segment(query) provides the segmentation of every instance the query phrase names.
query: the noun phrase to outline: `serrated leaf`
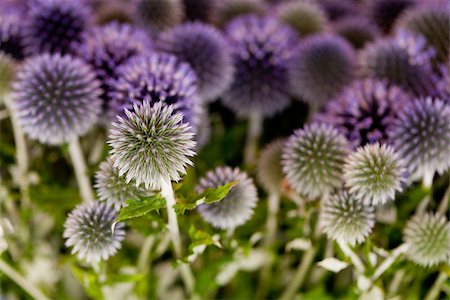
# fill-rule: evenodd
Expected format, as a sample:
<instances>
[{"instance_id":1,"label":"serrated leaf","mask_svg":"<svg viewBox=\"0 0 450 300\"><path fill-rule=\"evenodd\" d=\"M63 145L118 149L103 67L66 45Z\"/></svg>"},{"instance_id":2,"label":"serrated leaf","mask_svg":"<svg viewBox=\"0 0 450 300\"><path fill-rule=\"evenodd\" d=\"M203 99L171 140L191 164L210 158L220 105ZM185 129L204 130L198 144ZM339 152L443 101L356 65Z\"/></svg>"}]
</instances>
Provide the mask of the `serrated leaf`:
<instances>
[{"instance_id":1,"label":"serrated leaf","mask_svg":"<svg viewBox=\"0 0 450 300\"><path fill-rule=\"evenodd\" d=\"M157 211L162 208L164 208L166 204L166 200L159 194L139 199L131 199L126 202L127 206L123 207L120 211L118 216L115 222L119 222L124 221L142 216L148 214L153 211Z\"/></svg>"}]
</instances>

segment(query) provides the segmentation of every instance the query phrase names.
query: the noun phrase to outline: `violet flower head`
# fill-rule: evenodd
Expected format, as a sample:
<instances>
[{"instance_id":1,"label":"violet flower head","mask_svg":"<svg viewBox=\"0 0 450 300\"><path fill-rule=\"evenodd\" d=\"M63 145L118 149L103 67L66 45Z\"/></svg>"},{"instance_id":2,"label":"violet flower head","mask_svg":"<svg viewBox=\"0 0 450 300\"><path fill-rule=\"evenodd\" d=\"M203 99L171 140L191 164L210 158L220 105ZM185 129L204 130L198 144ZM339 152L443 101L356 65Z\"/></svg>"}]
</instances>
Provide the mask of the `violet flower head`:
<instances>
[{"instance_id":1,"label":"violet flower head","mask_svg":"<svg viewBox=\"0 0 450 300\"><path fill-rule=\"evenodd\" d=\"M95 78L95 74L89 65L80 60L69 55L51 54L43 54L26 59L17 75L17 78L13 85L14 93L14 103L19 123L31 138L47 144L61 144L85 133L96 123L101 109L100 91L100 84Z\"/></svg>"},{"instance_id":2,"label":"violet flower head","mask_svg":"<svg viewBox=\"0 0 450 300\"><path fill-rule=\"evenodd\" d=\"M368 9L369 9L369 14L381 30L385 33L389 32L399 16L405 11L406 11L415 5L416 0L375 0L370 2Z\"/></svg>"},{"instance_id":3,"label":"violet flower head","mask_svg":"<svg viewBox=\"0 0 450 300\"><path fill-rule=\"evenodd\" d=\"M181 61L188 62L198 77L198 93L202 100L210 101L215 100L229 87L233 79L234 68L230 48L225 38L220 31L209 25L198 23L188 23L175 27L159 36L160 38L159 48L164 51L173 54Z\"/></svg>"},{"instance_id":4,"label":"violet flower head","mask_svg":"<svg viewBox=\"0 0 450 300\"><path fill-rule=\"evenodd\" d=\"M435 90L433 94L432 95L437 97L443 100L445 103L450 104L450 66L446 64L440 64L437 68L436 72L434 73L435 79Z\"/></svg>"},{"instance_id":5,"label":"violet flower head","mask_svg":"<svg viewBox=\"0 0 450 300\"><path fill-rule=\"evenodd\" d=\"M69 1L63 0L37 0L30 10L26 23L24 40L26 53L30 55L47 52L64 54L71 53L74 44L81 41L83 31L85 30L90 22L90 12L85 4L83 0L73 0Z\"/></svg>"},{"instance_id":6,"label":"violet flower head","mask_svg":"<svg viewBox=\"0 0 450 300\"><path fill-rule=\"evenodd\" d=\"M136 10L138 17L140 23L150 31L154 33L164 29L169 28L182 22L184 15L184 10L182 0L136 0L136 6L137 4Z\"/></svg>"},{"instance_id":7,"label":"violet flower head","mask_svg":"<svg viewBox=\"0 0 450 300\"><path fill-rule=\"evenodd\" d=\"M202 204L196 207L203 218L214 227L224 229L233 229L244 224L250 219L253 214L258 201L257 191L252 179L246 173L241 171L237 168L223 167L218 167L212 171L208 172L205 177L201 178L196 190L201 193L208 188L217 187L235 181L239 181L236 185L232 187L228 195L221 201L209 204Z\"/></svg>"},{"instance_id":8,"label":"violet flower head","mask_svg":"<svg viewBox=\"0 0 450 300\"><path fill-rule=\"evenodd\" d=\"M179 61L175 56L163 53L155 54L157 53L146 56L139 56L132 59L118 70L118 78L111 81L111 85L112 89L110 93L113 117L118 114L123 114L124 109L132 109L133 105L148 101L152 104L159 102L163 102L169 105L173 105L175 111L181 112L184 116L184 122L189 122L195 131L200 123L199 116L201 113L201 104L197 94L197 78L189 64Z\"/></svg>"},{"instance_id":9,"label":"violet flower head","mask_svg":"<svg viewBox=\"0 0 450 300\"><path fill-rule=\"evenodd\" d=\"M292 61L290 69L290 83L292 92L297 96L306 101L315 108L319 108L330 100L340 92L344 86L350 83L353 79L355 74L354 51L350 44L342 38L338 36L325 34L312 36L305 39L300 43L299 50Z\"/></svg>"},{"instance_id":10,"label":"violet flower head","mask_svg":"<svg viewBox=\"0 0 450 300\"><path fill-rule=\"evenodd\" d=\"M390 86L384 81L380 81L369 79L357 81L345 89L336 98L331 101L319 112L314 117L315 122L330 124L347 137L354 147L360 146L377 142L384 143L388 142L388 135L394 122L402 108L410 101L410 96L398 87Z\"/></svg>"},{"instance_id":11,"label":"violet flower head","mask_svg":"<svg viewBox=\"0 0 450 300\"><path fill-rule=\"evenodd\" d=\"M288 70L291 58L294 54L297 41L296 33L287 26L272 18L260 17L253 15L247 15L234 19L227 27L226 32L232 48L235 70L234 80L230 87L224 94L222 99L224 104L240 116L247 116L252 112L258 112L265 116L270 116L284 109L289 103L290 98L288 80Z\"/></svg>"},{"instance_id":12,"label":"violet flower head","mask_svg":"<svg viewBox=\"0 0 450 300\"><path fill-rule=\"evenodd\" d=\"M121 248L121 243L125 236L125 224L121 222L116 223L112 232L112 226L117 216L118 212L107 203L97 202L86 203L78 205L74 210L70 212L64 225L64 232L63 237L67 239L65 243L66 247L72 247L72 254L76 254L79 260L85 260L89 263L96 263L102 260L106 260L110 257L116 254L117 250Z\"/></svg>"},{"instance_id":13,"label":"violet flower head","mask_svg":"<svg viewBox=\"0 0 450 300\"><path fill-rule=\"evenodd\" d=\"M23 15L17 12L13 12L11 13L0 13L0 52L7 54L11 56L16 60L20 60L24 59L25 55L24 38L24 31L25 27L23 21Z\"/></svg>"},{"instance_id":14,"label":"violet flower head","mask_svg":"<svg viewBox=\"0 0 450 300\"><path fill-rule=\"evenodd\" d=\"M370 22L369 18L361 17L353 17L349 17L343 18L338 21L334 23L333 27L335 33L347 40L355 49L359 49L363 48L365 44L374 40L379 34L378 28Z\"/></svg>"}]
</instances>

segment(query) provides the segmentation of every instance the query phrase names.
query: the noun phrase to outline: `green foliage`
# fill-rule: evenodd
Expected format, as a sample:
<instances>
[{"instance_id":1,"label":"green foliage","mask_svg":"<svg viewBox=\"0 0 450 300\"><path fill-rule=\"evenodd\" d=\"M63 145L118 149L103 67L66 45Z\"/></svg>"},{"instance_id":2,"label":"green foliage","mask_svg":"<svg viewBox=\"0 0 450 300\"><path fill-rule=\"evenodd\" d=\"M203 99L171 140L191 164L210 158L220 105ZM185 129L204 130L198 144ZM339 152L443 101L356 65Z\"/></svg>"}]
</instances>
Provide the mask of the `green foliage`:
<instances>
[{"instance_id":1,"label":"green foliage","mask_svg":"<svg viewBox=\"0 0 450 300\"><path fill-rule=\"evenodd\" d=\"M148 214L154 211L159 212L159 209L164 208L166 204L166 200L159 194L156 195L139 199L131 199L126 201L126 206L121 209L117 218L116 222L126 221L131 219L140 217Z\"/></svg>"}]
</instances>

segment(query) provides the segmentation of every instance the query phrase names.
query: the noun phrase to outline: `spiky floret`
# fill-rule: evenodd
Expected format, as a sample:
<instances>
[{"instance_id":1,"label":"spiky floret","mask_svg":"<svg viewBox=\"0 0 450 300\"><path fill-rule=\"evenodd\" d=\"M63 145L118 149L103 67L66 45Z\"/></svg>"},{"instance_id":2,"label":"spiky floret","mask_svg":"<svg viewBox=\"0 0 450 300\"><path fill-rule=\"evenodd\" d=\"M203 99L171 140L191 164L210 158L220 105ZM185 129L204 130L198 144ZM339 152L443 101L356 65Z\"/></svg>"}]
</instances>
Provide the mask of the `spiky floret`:
<instances>
[{"instance_id":1,"label":"spiky floret","mask_svg":"<svg viewBox=\"0 0 450 300\"><path fill-rule=\"evenodd\" d=\"M17 12L7 14L5 13L0 13L0 52L10 55L14 58L18 60L22 60L25 56L24 49L24 30L23 15Z\"/></svg>"},{"instance_id":2,"label":"spiky floret","mask_svg":"<svg viewBox=\"0 0 450 300\"><path fill-rule=\"evenodd\" d=\"M406 11L415 4L416 0L376 0L371 2L369 6L369 13L371 17L379 27L385 34L389 32L399 16L405 11Z\"/></svg>"},{"instance_id":3,"label":"spiky floret","mask_svg":"<svg viewBox=\"0 0 450 300\"><path fill-rule=\"evenodd\" d=\"M190 123L192 127L196 130L200 122L199 117L201 113L200 99L197 94L197 77L189 64L182 62L172 55L163 53L140 56L134 58L120 68L117 73L118 78L111 81L111 91L109 95L111 98L111 106L112 118L117 114L123 114L123 109L131 109L133 104L148 101L151 103L162 102L173 105L174 109L183 113L184 121Z\"/></svg>"},{"instance_id":4,"label":"spiky floret","mask_svg":"<svg viewBox=\"0 0 450 300\"><path fill-rule=\"evenodd\" d=\"M228 25L226 31L232 48L235 70L234 80L230 87L224 94L222 98L224 104L240 116L246 116L255 111L267 116L275 114L285 108L289 103L288 69L290 60L294 54L297 41L296 34L286 25L280 23L276 19L251 15L246 15L235 19Z\"/></svg>"},{"instance_id":5,"label":"spiky floret","mask_svg":"<svg viewBox=\"0 0 450 300\"><path fill-rule=\"evenodd\" d=\"M407 223L403 233L403 237L404 241L409 247L407 251L407 256L415 263L425 267L431 267L441 263L448 262L450 259L450 224L444 216L430 213L414 215Z\"/></svg>"},{"instance_id":6,"label":"spiky floret","mask_svg":"<svg viewBox=\"0 0 450 300\"><path fill-rule=\"evenodd\" d=\"M343 87L352 81L354 77L355 69L354 58L355 54L350 44L341 37L332 35L325 34L312 36L303 40L295 57L293 58L290 69L290 83L292 92L309 103L316 108L320 107L341 91Z\"/></svg>"},{"instance_id":7,"label":"spiky floret","mask_svg":"<svg viewBox=\"0 0 450 300\"><path fill-rule=\"evenodd\" d=\"M60 144L68 141L87 132L96 122L101 109L100 91L100 84L95 78L95 74L89 65L80 60L69 55L51 54L43 54L26 59L18 73L16 80L13 84L14 93L13 95L15 108L20 125L31 138L47 144Z\"/></svg>"},{"instance_id":8,"label":"spiky floret","mask_svg":"<svg viewBox=\"0 0 450 300\"><path fill-rule=\"evenodd\" d=\"M363 202L368 205L382 205L390 201L394 200L396 192L400 192L402 188L403 177L405 170L404 162L395 151L393 147L377 143L360 147L346 158L343 175L346 186L356 199Z\"/></svg>"},{"instance_id":9,"label":"spiky floret","mask_svg":"<svg viewBox=\"0 0 450 300\"><path fill-rule=\"evenodd\" d=\"M432 175L437 171L440 175L450 167L450 106L439 99L433 99L428 97L416 99L407 105L393 125L389 135L390 140L395 147L401 157L404 159L413 179L427 175Z\"/></svg>"},{"instance_id":10,"label":"spiky floret","mask_svg":"<svg viewBox=\"0 0 450 300\"><path fill-rule=\"evenodd\" d=\"M369 19L362 17L352 17L343 18L336 22L333 26L335 33L341 36L347 40L355 49L359 49L363 48L365 44L374 40L379 34L378 28L371 23Z\"/></svg>"},{"instance_id":11,"label":"spiky floret","mask_svg":"<svg viewBox=\"0 0 450 300\"><path fill-rule=\"evenodd\" d=\"M3 102L3 96L10 92L11 88L11 83L13 82L16 72L16 65L13 59L8 55L4 54L0 51L0 96L1 98L0 103Z\"/></svg>"},{"instance_id":12,"label":"spiky floret","mask_svg":"<svg viewBox=\"0 0 450 300\"><path fill-rule=\"evenodd\" d=\"M82 0L37 0L31 8L26 23L24 35L25 50L28 55L48 52L53 53L57 52L63 54L70 53L74 44L81 41L81 37L83 32L87 27L90 21L90 13Z\"/></svg>"},{"instance_id":13,"label":"spiky floret","mask_svg":"<svg viewBox=\"0 0 450 300\"><path fill-rule=\"evenodd\" d=\"M300 37L324 31L327 26L327 19L325 15L320 6L313 2L305 2L292 0L290 1L281 3L277 9L278 18L295 30Z\"/></svg>"},{"instance_id":14,"label":"spiky floret","mask_svg":"<svg viewBox=\"0 0 450 300\"><path fill-rule=\"evenodd\" d=\"M183 122L183 115L179 113L174 113L174 107L160 102L153 104L145 99L144 102L133 106L133 111L125 109L125 117L118 116L117 121L112 124L108 144L113 148L110 152L111 156L114 161L114 167L118 169L120 177L125 175L127 184L134 179L138 187L142 183L145 188L155 190L160 189L163 182L180 180L180 174L185 174L186 167L193 164L188 157L195 156L195 144L193 130L188 124Z\"/></svg>"},{"instance_id":15,"label":"spiky floret","mask_svg":"<svg viewBox=\"0 0 450 300\"><path fill-rule=\"evenodd\" d=\"M284 179L284 175L281 162L283 149L286 141L284 139L280 139L272 142L264 147L259 156L257 166L257 178L262 187L268 192L279 193L282 180Z\"/></svg>"},{"instance_id":16,"label":"spiky floret","mask_svg":"<svg viewBox=\"0 0 450 300\"><path fill-rule=\"evenodd\" d=\"M371 232L375 223L375 217L374 208L359 201L351 194L346 191L339 191L337 194L333 195L330 198L322 200L319 218L319 225L322 231L327 234L328 237L339 242L347 243L351 245L359 244L363 242Z\"/></svg>"},{"instance_id":17,"label":"spiky floret","mask_svg":"<svg viewBox=\"0 0 450 300\"><path fill-rule=\"evenodd\" d=\"M282 160L283 171L289 184L295 188L300 193L311 198L315 198L328 195L335 189L341 187L342 183L342 171L345 159L348 153L349 146L345 137L336 130L330 126L322 124L307 125L304 129L296 130L286 143L283 151Z\"/></svg>"},{"instance_id":18,"label":"spiky floret","mask_svg":"<svg viewBox=\"0 0 450 300\"><path fill-rule=\"evenodd\" d=\"M360 63L363 75L374 78L389 80L391 83L399 85L412 92L419 95L429 95L432 89L433 84L431 79L432 67L431 62L435 55L435 50L427 46L426 41L423 37L406 31L400 31L396 36L386 39L382 39L369 44L363 49L360 58Z\"/></svg>"},{"instance_id":19,"label":"spiky floret","mask_svg":"<svg viewBox=\"0 0 450 300\"><path fill-rule=\"evenodd\" d=\"M70 212L65 222L63 237L67 239L65 243L66 247L72 247L72 254L76 254L79 260L85 260L89 263L96 263L101 260L105 260L114 255L121 246L121 242L125 236L124 223L120 222L116 224L112 232L112 226L117 216L117 211L108 204L104 202L96 202L98 201L78 205L74 210Z\"/></svg>"},{"instance_id":20,"label":"spiky floret","mask_svg":"<svg viewBox=\"0 0 450 300\"><path fill-rule=\"evenodd\" d=\"M169 28L182 22L184 15L184 10L182 0L138 0L136 10L141 24L151 31L154 32L165 29L165 28Z\"/></svg>"},{"instance_id":21,"label":"spiky floret","mask_svg":"<svg viewBox=\"0 0 450 300\"><path fill-rule=\"evenodd\" d=\"M221 4L222 0L183 0L184 6L185 18L190 21L198 21L206 23L210 23L214 21L216 17L217 11Z\"/></svg>"},{"instance_id":22,"label":"spiky floret","mask_svg":"<svg viewBox=\"0 0 450 300\"><path fill-rule=\"evenodd\" d=\"M412 9L407 11L401 16L396 25L398 28L402 28L423 35L426 39L429 45L433 46L437 50L438 58L443 62L448 61L449 50L450 46L450 16L449 3L446 1L423 1L425 2Z\"/></svg>"},{"instance_id":23,"label":"spiky floret","mask_svg":"<svg viewBox=\"0 0 450 300\"><path fill-rule=\"evenodd\" d=\"M357 81L343 90L338 96L327 104L324 109L314 116L315 121L332 125L348 138L354 147L376 142L385 143L388 141L388 134L393 123L401 110L410 100L409 95L397 87L388 85L385 81L367 79L365 80Z\"/></svg>"},{"instance_id":24,"label":"spiky floret","mask_svg":"<svg viewBox=\"0 0 450 300\"><path fill-rule=\"evenodd\" d=\"M111 112L111 107L110 98L108 94L112 89L109 85L109 81L117 77L118 68L134 57L148 52L152 50L153 46L150 38L146 32L140 29L127 24L120 24L115 21L107 25L99 27L95 27L84 34L82 43L78 44L76 48L76 52L78 56L88 63L93 66L97 77L101 82L103 91L102 95L103 105L103 110L109 115L115 116L115 112Z\"/></svg>"},{"instance_id":25,"label":"spiky floret","mask_svg":"<svg viewBox=\"0 0 450 300\"><path fill-rule=\"evenodd\" d=\"M223 167L218 167L212 171L208 172L205 177L201 178L197 188L198 192L203 192L205 189L220 186L230 182L237 181L238 183L233 187L225 198L218 202L210 204L201 204L197 208L203 218L214 227L224 229L233 229L243 224L249 220L253 214L258 200L257 191L252 179L248 177L247 173L241 171L237 168Z\"/></svg>"},{"instance_id":26,"label":"spiky floret","mask_svg":"<svg viewBox=\"0 0 450 300\"><path fill-rule=\"evenodd\" d=\"M263 1L257 0L230 0L226 1L222 1L217 13L217 19L216 23L217 23L219 27L223 27L229 22L235 18L245 15L250 14L263 14L265 10L265 6Z\"/></svg>"},{"instance_id":27,"label":"spiky floret","mask_svg":"<svg viewBox=\"0 0 450 300\"><path fill-rule=\"evenodd\" d=\"M230 48L225 38L218 30L211 26L200 23L187 23L171 29L160 36L160 49L174 55L181 61L188 62L196 74L198 81L198 92L201 98L208 101L214 100L228 88L232 81L234 71Z\"/></svg>"},{"instance_id":28,"label":"spiky floret","mask_svg":"<svg viewBox=\"0 0 450 300\"><path fill-rule=\"evenodd\" d=\"M102 162L95 176L96 182L95 186L100 200L108 202L112 206L118 209L129 199L137 199L144 194L144 191L135 185L136 184L127 183L124 176L119 176L119 172L115 166L114 168L114 161L110 156L104 161Z\"/></svg>"}]
</instances>

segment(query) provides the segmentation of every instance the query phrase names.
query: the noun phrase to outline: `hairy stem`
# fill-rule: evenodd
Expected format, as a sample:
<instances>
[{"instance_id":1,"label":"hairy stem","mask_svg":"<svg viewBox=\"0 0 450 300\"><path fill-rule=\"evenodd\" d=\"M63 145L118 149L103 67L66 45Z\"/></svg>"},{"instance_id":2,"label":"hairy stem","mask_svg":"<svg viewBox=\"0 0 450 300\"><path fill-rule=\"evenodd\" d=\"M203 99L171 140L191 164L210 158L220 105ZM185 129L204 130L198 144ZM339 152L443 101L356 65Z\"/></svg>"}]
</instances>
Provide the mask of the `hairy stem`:
<instances>
[{"instance_id":1,"label":"hairy stem","mask_svg":"<svg viewBox=\"0 0 450 300\"><path fill-rule=\"evenodd\" d=\"M245 148L244 153L244 164L250 167L254 166L256 161L257 151L257 147L262 131L263 119L262 115L258 112L254 111L249 116L248 123L249 121Z\"/></svg>"},{"instance_id":2,"label":"hairy stem","mask_svg":"<svg viewBox=\"0 0 450 300\"><path fill-rule=\"evenodd\" d=\"M137 268L139 271L147 273L147 272L149 265L149 257L155 241L155 237L154 235L150 235L145 238L145 239L141 248L138 259Z\"/></svg>"},{"instance_id":3,"label":"hairy stem","mask_svg":"<svg viewBox=\"0 0 450 300\"><path fill-rule=\"evenodd\" d=\"M384 260L375 271L372 277L373 282L374 281L381 277L382 274L391 266L395 263L399 256L406 252L408 250L409 246L406 244L402 244L392 251L391 255Z\"/></svg>"},{"instance_id":4,"label":"hairy stem","mask_svg":"<svg viewBox=\"0 0 450 300\"><path fill-rule=\"evenodd\" d=\"M94 201L94 194L91 185L86 164L78 138L73 138L69 143L69 151L74 169L77 181L83 201L86 202L90 202Z\"/></svg>"},{"instance_id":5,"label":"hairy stem","mask_svg":"<svg viewBox=\"0 0 450 300\"><path fill-rule=\"evenodd\" d=\"M349 247L347 243L342 242L338 242L339 247L340 247L343 252L351 261L358 273L363 274L365 271L365 267L363 263L357 254Z\"/></svg>"},{"instance_id":6,"label":"hairy stem","mask_svg":"<svg viewBox=\"0 0 450 300\"><path fill-rule=\"evenodd\" d=\"M448 276L445 272L440 272L433 285L426 295L424 300L432 300L437 299L444 283L447 280Z\"/></svg>"}]
</instances>

